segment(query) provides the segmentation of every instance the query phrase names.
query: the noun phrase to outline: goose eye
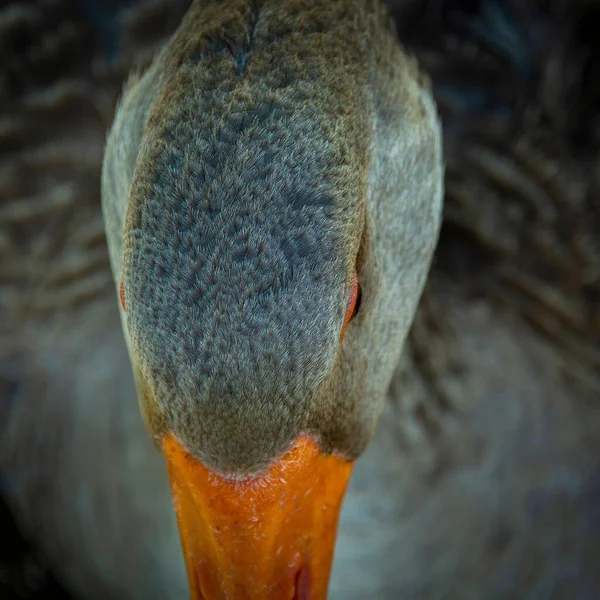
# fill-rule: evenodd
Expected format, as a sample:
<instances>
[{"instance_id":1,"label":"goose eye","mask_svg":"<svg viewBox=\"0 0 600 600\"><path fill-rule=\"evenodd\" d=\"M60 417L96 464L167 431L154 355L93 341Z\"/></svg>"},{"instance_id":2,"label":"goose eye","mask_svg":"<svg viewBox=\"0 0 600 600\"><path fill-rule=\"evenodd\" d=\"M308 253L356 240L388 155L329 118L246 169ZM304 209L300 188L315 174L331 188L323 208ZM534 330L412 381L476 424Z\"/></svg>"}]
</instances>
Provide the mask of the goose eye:
<instances>
[{"instance_id":1,"label":"goose eye","mask_svg":"<svg viewBox=\"0 0 600 600\"><path fill-rule=\"evenodd\" d=\"M352 313L349 318L349 320L350 320L355 317L358 312L360 308L362 295L362 290L360 285L357 280L356 285L356 293Z\"/></svg>"},{"instance_id":2,"label":"goose eye","mask_svg":"<svg viewBox=\"0 0 600 600\"><path fill-rule=\"evenodd\" d=\"M342 339L349 323L352 319L357 313L359 309L361 301L361 290L356 273L354 276L354 281L350 297L348 301L344 322L341 334Z\"/></svg>"},{"instance_id":3,"label":"goose eye","mask_svg":"<svg viewBox=\"0 0 600 600\"><path fill-rule=\"evenodd\" d=\"M126 310L125 296L124 287L124 283L122 279L121 279L119 287L119 298L122 308L125 313Z\"/></svg>"}]
</instances>

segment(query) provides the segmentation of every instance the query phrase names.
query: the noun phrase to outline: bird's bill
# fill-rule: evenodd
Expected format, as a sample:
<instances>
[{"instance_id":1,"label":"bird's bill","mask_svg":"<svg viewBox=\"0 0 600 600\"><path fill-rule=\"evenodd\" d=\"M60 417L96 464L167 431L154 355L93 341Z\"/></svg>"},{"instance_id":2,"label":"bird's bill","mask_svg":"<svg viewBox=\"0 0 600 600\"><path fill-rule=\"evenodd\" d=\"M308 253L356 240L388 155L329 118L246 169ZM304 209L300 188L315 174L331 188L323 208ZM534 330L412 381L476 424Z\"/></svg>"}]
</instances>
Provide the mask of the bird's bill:
<instances>
[{"instance_id":1,"label":"bird's bill","mask_svg":"<svg viewBox=\"0 0 600 600\"><path fill-rule=\"evenodd\" d=\"M338 456L323 454L314 439L303 435L297 438L291 449L262 475L241 480L230 479L217 475L186 451L171 434L164 438L163 444L187 570L192 600L324 600L326 596L340 509L352 468L352 463Z\"/></svg>"}]
</instances>

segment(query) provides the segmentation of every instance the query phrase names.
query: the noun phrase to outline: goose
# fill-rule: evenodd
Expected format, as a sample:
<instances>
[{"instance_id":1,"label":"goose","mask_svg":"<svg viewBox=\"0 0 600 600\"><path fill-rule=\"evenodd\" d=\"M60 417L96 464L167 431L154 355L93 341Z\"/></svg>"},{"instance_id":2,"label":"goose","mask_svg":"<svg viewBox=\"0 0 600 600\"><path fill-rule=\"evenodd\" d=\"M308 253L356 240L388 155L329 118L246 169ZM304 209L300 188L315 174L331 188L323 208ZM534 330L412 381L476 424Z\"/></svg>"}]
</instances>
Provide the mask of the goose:
<instances>
[{"instance_id":1,"label":"goose","mask_svg":"<svg viewBox=\"0 0 600 600\"><path fill-rule=\"evenodd\" d=\"M400 51L389 18L379 3L346 2L328 3L194 3L167 46L142 76L129 81L108 139L103 170L103 206L110 257L143 419L150 434L166 458L192 598L325 598L338 516L353 461L363 452L371 436L426 277L440 223L442 188L440 132L433 104L414 66Z\"/></svg>"},{"instance_id":2,"label":"goose","mask_svg":"<svg viewBox=\"0 0 600 600\"><path fill-rule=\"evenodd\" d=\"M362 452L383 410L376 437L356 465L343 510L329 596L347 598L594 597L594 432L598 413L569 406L569 392L554 366L557 358L508 315L496 316L435 272L417 314L414 314L438 235L442 175L439 127L426 84L396 43L378 6L350 2L315 9L302 22L315 40L345 25L365 33L368 23L379 25L381 47L352 35L351 43L361 42L359 55L377 68L342 69L348 46L327 45L339 68L336 90L357 89L351 103L317 104L333 81L309 91L304 110L316 105L326 111L319 128L352 122L347 111L363 97L360 114L369 135L293 136L294 128L307 126L296 102L290 112L277 112L274 98L253 106L260 96L227 87L245 82L259 64L260 37L271 46L304 38L285 23L286 11L296 3L255 6L231 2L231 12L214 11L195 3L168 46L145 72L131 78L121 100L105 153L102 201L116 292L111 295L97 294L93 277L83 289L85 300L55 315L43 335L31 320L15 343L24 356L17 379L25 382L11 401L0 452L2 472L9 474L9 499L68 586L84 598L186 597L186 564L193 594L324 597L339 503L354 458ZM321 180L313 181L320 203L302 207L347 229L327 233L353 246L334 253L325 278L333 297L311 291L306 274L269 282L280 300L292 284L288 301L296 323L301 323L290 347L308 348L299 342L308 331L329 342L311 345L308 360L323 369L339 360L327 375L312 384L321 388L303 409L303 432L287 441L299 416L288 406L265 400L269 421L253 420L252 413L233 413L228 421L203 414L199 404L188 416L185 405L163 402L175 384L198 392L198 381L185 362L202 347L209 364L197 364L204 379L221 364L209 360L218 354L232 373L246 369L264 385L244 385L245 410L265 385L281 385L270 377L277 369L269 368L261 375L256 349L267 322L245 321L273 307L248 286L259 283L244 269L244 261L258 260L251 247L268 207L244 216L227 236L228 218L269 197L276 207L283 184L287 197L294 197L302 180L281 180L276 169L268 193L257 194L242 177L267 166L280 167L271 144L257 144L272 159L261 162L254 143L241 155L261 120L282 119L289 127L293 151L309 153L284 164L289 177L307 176L307 164L340 168L329 164L326 143L346 144L341 155L368 160L369 195L357 200L361 185L349 185L342 205L335 194L323 205ZM446 324L433 321L440 311L435 299L444 298L446 313L460 332L443 391L466 398L461 410L445 414L442 434L426 400L439 391L431 388ZM319 485L336 485L320 497L327 502L317 548L306 533L311 506L282 504L270 513L246 511L276 488L269 487L277 477L283 493L296 485L319 494ZM208 289L191 284L205 272L207 253L186 245L185 230L203 218L216 218L208 248L217 268ZM310 413L335 398L335 382L350 391L340 397L341 406L359 391L356 402L365 411L353 431L334 430L344 424L343 411L331 412L335 419ZM223 203L205 207L207 214L181 215L176 202L200 181ZM180 320L186 310L200 317L194 323L215 319L230 325L209 342L190 320ZM174 121L183 127L214 118L209 128L215 141L231 146L223 153L197 134L202 129L167 131ZM233 79L222 77L205 86L178 87L179 78L210 77L209 65L223 68ZM249 517L272 527L259 541L231 524ZM215 422L226 437L249 442L243 454L216 438L206 445L188 439L215 435ZM294 246L280 249L261 239L259 259L279 257L282 261ZM232 108L207 114L192 109L208 99ZM133 399L137 393L147 429L167 461L151 447ZM227 401L219 410L240 410L229 390L212 383ZM333 427L337 445L350 442L353 449L326 448L328 427ZM170 487L174 495L186 559L182 561ZM280 526L287 508L299 515L294 528ZM414 451L408 455L399 446L400 432L412 439ZM270 354L271 367L289 359L289 349ZM288 466L307 467L311 474L293 480ZM412 319L415 318L408 353L399 354ZM97 213L80 214L77 226L85 232L85 218L99 222ZM239 574L223 592L223 569ZM253 450L272 451L276 456L261 464ZM360 177L361 169L346 169L339 181ZM358 377L361 365L378 373L372 380ZM153 213L147 191L162 189ZM301 240L302 260L310 260L310 240ZM68 241L83 247L91 241L81 233ZM390 52L391 63L380 62L374 48ZM237 285L204 299L224 281ZM337 315L311 331L316 310L320 319ZM396 90L402 102L386 102L384 94ZM268 80L280 94L298 91ZM271 132L282 145L288 127ZM317 562L303 562L315 549L322 554ZM175 93L176 102L157 104L159 98ZM258 592L255 581L276 577ZM460 372L464 364L477 373L477 379ZM205 152L200 162L189 159L189 152ZM273 427L261 440L254 428ZM310 81L320 82L318 66L310 72ZM73 280L45 275L54 284ZM263 76L275 77L272 61ZM176 140L188 140L182 155ZM158 169L159 159L168 160L167 169ZM185 292L198 295L186 305ZM250 364L238 363L240 356L251 357ZM253 352L235 352L240 343ZM317 311L319 301L331 311Z\"/></svg>"}]
</instances>

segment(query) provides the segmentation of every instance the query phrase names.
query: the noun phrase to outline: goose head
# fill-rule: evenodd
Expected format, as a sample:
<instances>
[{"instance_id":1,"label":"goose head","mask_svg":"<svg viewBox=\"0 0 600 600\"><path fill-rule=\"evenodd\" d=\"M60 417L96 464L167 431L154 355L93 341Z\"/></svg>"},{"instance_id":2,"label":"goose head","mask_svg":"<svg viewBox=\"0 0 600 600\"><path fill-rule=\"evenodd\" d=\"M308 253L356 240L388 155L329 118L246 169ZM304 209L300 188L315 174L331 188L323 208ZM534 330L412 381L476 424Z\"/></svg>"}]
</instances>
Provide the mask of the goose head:
<instances>
[{"instance_id":1,"label":"goose head","mask_svg":"<svg viewBox=\"0 0 600 600\"><path fill-rule=\"evenodd\" d=\"M194 2L174 37L143 75L134 77L127 86L108 139L103 172L103 205L112 267L141 410L148 431L166 460L193 599L241 598L325 598L340 508L353 464L370 440L426 277L439 229L442 175L439 127L432 100L416 69L397 44L386 13L379 5L350 0L326 2Z\"/></svg>"}]
</instances>

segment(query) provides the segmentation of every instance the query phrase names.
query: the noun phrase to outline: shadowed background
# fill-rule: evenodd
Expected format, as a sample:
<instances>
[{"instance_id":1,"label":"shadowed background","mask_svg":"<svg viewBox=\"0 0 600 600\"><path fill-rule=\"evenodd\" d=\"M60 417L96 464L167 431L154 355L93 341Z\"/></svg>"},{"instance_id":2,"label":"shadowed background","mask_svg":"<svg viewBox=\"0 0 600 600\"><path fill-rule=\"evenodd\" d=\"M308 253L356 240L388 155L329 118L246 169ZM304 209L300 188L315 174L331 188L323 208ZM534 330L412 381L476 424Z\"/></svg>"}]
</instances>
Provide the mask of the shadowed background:
<instances>
[{"instance_id":1,"label":"shadowed background","mask_svg":"<svg viewBox=\"0 0 600 600\"><path fill-rule=\"evenodd\" d=\"M584 395L597 398L600 390L600 202L600 114L600 5L591 1L429 0L389 2L401 38L430 75L444 126L447 171L444 223L431 278L407 344L407 354L428 385L426 401L414 408L420 427L397 432L407 446L442 430L447 413L466 400L457 396L454 380L461 373L461 357L452 351L457 332L434 291L450 282L485 306L512 315L555 353L571 383ZM55 229L66 223L75 229L97 212L103 142L122 83L131 68L144 63L175 28L190 2L159 0L37 0L28 2L0 2L0 255L17 250L27 257L17 272L9 268L9 261L0 260L0 315L18 303L23 321L32 314L49 316L96 295L113 294L102 230L85 230L86 265L60 262L56 271L42 272L45 256L62 252L51 244ZM0 598L68 598L33 547L20 536L5 505L0 505ZM18 338L21 320L0 321L0 403L18 401L20 376L11 341ZM17 281L43 278L47 293L14 298L9 291ZM33 230L52 222L47 237L37 236L35 249L18 245ZM92 275L79 290L76 274L83 268ZM600 474L592 485L591 498L600 496ZM0 477L0 487L11 484Z\"/></svg>"}]
</instances>

